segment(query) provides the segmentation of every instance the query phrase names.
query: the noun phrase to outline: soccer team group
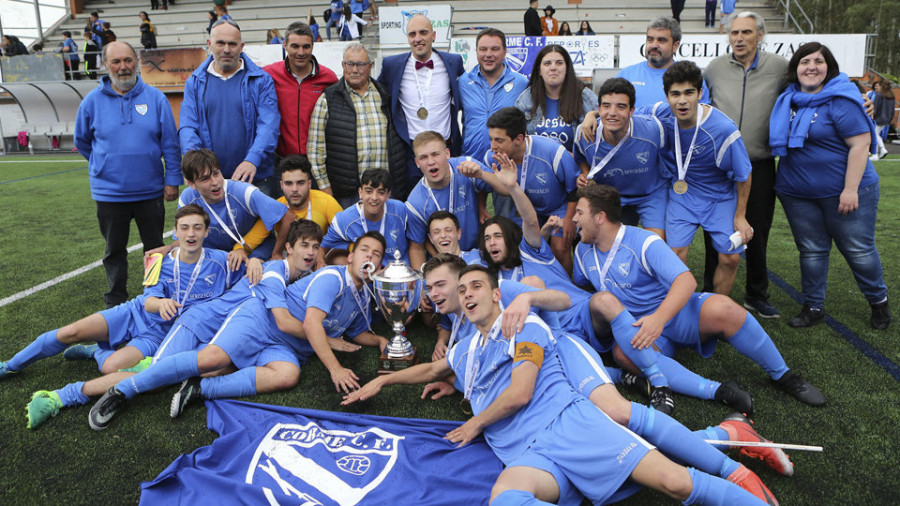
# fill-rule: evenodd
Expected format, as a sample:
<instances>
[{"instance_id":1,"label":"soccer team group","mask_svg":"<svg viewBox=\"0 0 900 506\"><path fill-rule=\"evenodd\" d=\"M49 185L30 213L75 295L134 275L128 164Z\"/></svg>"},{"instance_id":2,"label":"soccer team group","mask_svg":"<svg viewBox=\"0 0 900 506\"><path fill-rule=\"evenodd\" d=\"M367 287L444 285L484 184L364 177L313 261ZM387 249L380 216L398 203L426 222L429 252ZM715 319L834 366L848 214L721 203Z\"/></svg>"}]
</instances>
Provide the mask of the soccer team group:
<instances>
[{"instance_id":1,"label":"soccer team group","mask_svg":"<svg viewBox=\"0 0 900 506\"><path fill-rule=\"evenodd\" d=\"M333 197L312 188L315 171L304 155L279 159L282 199L275 200L247 182L232 178L213 149L188 149L180 163L187 187L179 197L174 243L149 253L143 295L41 336L0 366L0 378L13 378L33 362L56 355L97 360L102 376L34 394L27 408L28 428L36 428L66 407L83 405L100 396L88 415L91 428L106 429L129 398L181 382L171 404L172 418L200 399L247 396L295 387L306 359L318 356L347 405L373 396L390 383L429 383L425 390L441 397L459 390L471 403L474 416L446 436L453 443L466 444L481 433L505 466L491 493L491 504L577 504L584 497L597 504L623 497L636 484L653 488L688 504L778 504L773 494L753 472L704 440L765 441L752 427L753 398L734 381L720 382L697 375L672 358L679 348L691 348L709 359L721 340L760 366L776 385L805 405L822 406L826 397L791 368L755 318L726 295L700 292L684 260L697 227L710 231L724 264L735 258L754 232L736 217L741 184L750 176L751 164L735 124L715 108L701 104L703 76L695 64L685 61L670 65L661 78L667 103L635 111L635 88L628 79L609 79L596 96L600 118L589 115L569 150L555 139L529 134L528 118L520 109L504 106L485 119L483 160L451 155L449 136L426 128L412 138L413 161L422 174L403 201L391 199L394 181L388 169L370 167L358 176L358 202L343 209ZM372 331L373 311L365 264L385 265L397 257L420 269L425 278L424 322L438 328L432 360L360 385L356 372L341 365L335 351L350 352L365 346L383 348L387 340ZM676 407L673 392L727 404L737 412L721 423L693 433L670 416ZM740 451L789 476L794 465L780 448L745 447ZM432 57L430 23L421 15L409 22L412 53L422 38L414 28L424 19L427 56ZM615 385L636 387L650 398L650 407L623 399ZM554 246L579 237L573 253ZM715 278L727 294L735 278ZM579 437L587 426L598 437L587 441ZM486 196L492 195L494 216L487 214ZM618 171L604 171L614 158ZM615 361L604 366L600 352Z\"/></svg>"}]
</instances>

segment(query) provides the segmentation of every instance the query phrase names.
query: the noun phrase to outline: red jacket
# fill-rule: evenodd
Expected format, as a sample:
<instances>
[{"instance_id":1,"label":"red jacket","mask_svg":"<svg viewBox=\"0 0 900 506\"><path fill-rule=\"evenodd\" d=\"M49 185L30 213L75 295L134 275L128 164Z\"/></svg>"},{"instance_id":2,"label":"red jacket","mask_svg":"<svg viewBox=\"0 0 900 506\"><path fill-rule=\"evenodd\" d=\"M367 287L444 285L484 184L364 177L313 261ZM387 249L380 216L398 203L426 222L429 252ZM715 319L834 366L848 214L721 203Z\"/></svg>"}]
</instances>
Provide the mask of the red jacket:
<instances>
[{"instance_id":1,"label":"red jacket","mask_svg":"<svg viewBox=\"0 0 900 506\"><path fill-rule=\"evenodd\" d=\"M263 68L273 78L278 101L278 107L281 115L280 134L276 153L282 156L294 154L307 154L307 141L311 115L316 102L327 87L337 82L337 77L334 72L326 67L319 65L316 59L312 57L315 74L304 79L301 86L290 71L287 60L271 64Z\"/></svg>"}]
</instances>

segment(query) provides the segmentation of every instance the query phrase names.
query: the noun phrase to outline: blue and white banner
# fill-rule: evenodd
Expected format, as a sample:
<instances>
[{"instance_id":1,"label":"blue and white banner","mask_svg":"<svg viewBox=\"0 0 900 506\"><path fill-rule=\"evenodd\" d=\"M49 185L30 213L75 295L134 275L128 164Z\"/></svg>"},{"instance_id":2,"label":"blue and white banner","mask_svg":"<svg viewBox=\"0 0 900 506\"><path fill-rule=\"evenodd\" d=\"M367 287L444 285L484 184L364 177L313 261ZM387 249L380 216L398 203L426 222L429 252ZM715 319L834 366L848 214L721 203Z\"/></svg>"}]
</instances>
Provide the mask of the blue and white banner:
<instances>
[{"instance_id":1,"label":"blue and white banner","mask_svg":"<svg viewBox=\"0 0 900 506\"><path fill-rule=\"evenodd\" d=\"M573 69L578 77L590 77L594 68L609 68L614 67L615 37L611 35L605 36L586 36L540 37L506 36L507 52L506 61L514 71L526 76L530 75L537 53L545 46L555 44L565 47L573 62ZM469 37L455 37L451 40L450 52L460 54L463 58L466 72L477 66L475 36Z\"/></svg>"},{"instance_id":2,"label":"blue and white banner","mask_svg":"<svg viewBox=\"0 0 900 506\"><path fill-rule=\"evenodd\" d=\"M481 437L459 450L442 437L460 423L436 420L404 419L301 409L223 400L207 401L209 429L218 433L220 437L210 445L178 458L153 481L142 483L141 504L294 504L330 506L347 506L359 504L487 504L493 484L503 467Z\"/></svg>"}]
</instances>

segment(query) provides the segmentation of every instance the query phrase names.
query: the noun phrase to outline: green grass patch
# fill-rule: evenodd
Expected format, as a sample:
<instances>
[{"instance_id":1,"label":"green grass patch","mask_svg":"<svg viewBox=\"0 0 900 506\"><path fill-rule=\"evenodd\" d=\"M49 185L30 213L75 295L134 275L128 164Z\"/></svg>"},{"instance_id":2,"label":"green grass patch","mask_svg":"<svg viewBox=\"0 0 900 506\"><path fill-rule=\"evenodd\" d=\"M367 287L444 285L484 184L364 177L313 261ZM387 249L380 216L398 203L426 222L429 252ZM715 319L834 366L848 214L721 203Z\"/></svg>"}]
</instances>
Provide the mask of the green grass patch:
<instances>
[{"instance_id":1,"label":"green grass patch","mask_svg":"<svg viewBox=\"0 0 900 506\"><path fill-rule=\"evenodd\" d=\"M900 384L826 325L800 330L789 328L784 319L762 321L790 365L823 390L829 403L822 409L807 408L772 387L765 372L727 346L721 346L711 361L685 351L677 357L696 373L718 380L736 379L755 395L757 427L763 435L781 442L823 445L824 454L792 452L797 472L791 479L778 476L757 461L743 461L761 476L783 504L895 504L900 446L895 436L900 422ZM70 382L92 378L98 374L94 362L66 362L60 355L37 363L18 376L0 382L0 440L4 452L0 472L0 504L119 504L137 502L140 482L151 480L180 454L211 443L216 435L205 429L205 408L190 408L178 421L168 418L169 401L177 386L138 397L105 432L93 432L87 425L88 406L67 409L33 432L25 428L24 408L34 390L59 388ZM49 175L66 164L0 163L0 182L38 175L46 176L0 185L4 213L0 214L0 231L6 239L0 257L0 299L102 258L104 248L89 191L86 171ZM103 307L102 296L107 286L102 268L98 268L0 309L0 359L7 359L41 333L77 320ZM420 400L421 386L392 387L367 403L348 409L339 405L341 399L321 363L313 358L303 369L299 385L290 391L258 396L249 400L280 405L401 417L465 420L458 396L436 401ZM894 362L900 363L897 323L882 333L868 329L869 309L839 252L833 251L826 308L828 313ZM900 178L896 162L880 162L881 199L877 236L889 288L900 285L897 240L900 228ZM787 224L779 205L769 247L769 268L794 287L800 287L798 256ZM718 423L729 412L725 406L678 396L676 418L695 430ZM338 356L365 381L375 376L376 355L368 349ZM409 331L422 359L430 357L434 335L417 323ZM772 302L789 318L800 306L772 284ZM140 293L140 252L130 255L130 294ZM661 495L645 490L625 503L635 505L664 503ZM700 268L702 247L694 247L689 261L694 270ZM742 301L744 272L742 266L733 296ZM585 438L601 436L584 427Z\"/></svg>"}]
</instances>

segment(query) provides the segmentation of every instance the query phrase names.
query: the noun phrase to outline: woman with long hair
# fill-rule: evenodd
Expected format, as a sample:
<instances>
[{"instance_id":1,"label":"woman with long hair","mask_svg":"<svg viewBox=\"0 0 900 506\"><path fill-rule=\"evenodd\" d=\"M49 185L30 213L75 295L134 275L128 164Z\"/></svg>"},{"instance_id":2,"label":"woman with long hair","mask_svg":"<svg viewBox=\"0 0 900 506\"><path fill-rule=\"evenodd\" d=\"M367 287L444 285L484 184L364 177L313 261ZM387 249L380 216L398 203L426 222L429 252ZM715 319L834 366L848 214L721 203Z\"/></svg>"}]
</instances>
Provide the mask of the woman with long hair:
<instances>
[{"instance_id":1,"label":"woman with long hair","mask_svg":"<svg viewBox=\"0 0 900 506\"><path fill-rule=\"evenodd\" d=\"M809 327L823 321L830 252L834 242L847 262L861 291L871 307L870 327L881 330L888 327L891 317L880 257L875 244L875 226L880 192L878 175L868 157L869 149L875 142L875 127L863 108L862 98L845 73L840 73L837 61L827 47L817 42L810 42L799 47L789 62L787 78L789 85L777 100L770 118L770 144L773 156L780 156L775 188L788 220L799 254L801 283L804 300L802 310L787 323L793 327Z\"/></svg>"},{"instance_id":2,"label":"woman with long hair","mask_svg":"<svg viewBox=\"0 0 900 506\"><path fill-rule=\"evenodd\" d=\"M141 44L146 49L153 49L157 48L157 40L156 42L157 33L156 29L150 22L149 16L145 11L141 11L139 15L141 22L139 29L141 33Z\"/></svg>"},{"instance_id":3,"label":"woman with long hair","mask_svg":"<svg viewBox=\"0 0 900 506\"><path fill-rule=\"evenodd\" d=\"M882 132L888 129L893 120L895 104L895 100L890 80L883 79L873 85L873 102L875 110L874 120L876 125L876 135L878 139L878 151L875 156L881 159L889 153L884 146Z\"/></svg>"},{"instance_id":4,"label":"woman with long hair","mask_svg":"<svg viewBox=\"0 0 900 506\"><path fill-rule=\"evenodd\" d=\"M283 40L278 29L273 28L267 30L266 37L266 44L282 44Z\"/></svg>"},{"instance_id":5,"label":"woman with long hair","mask_svg":"<svg viewBox=\"0 0 900 506\"><path fill-rule=\"evenodd\" d=\"M591 35L595 35L595 33L592 29L590 24L588 20L583 20L580 25L579 30L574 34L581 36Z\"/></svg>"},{"instance_id":6,"label":"woman with long hair","mask_svg":"<svg viewBox=\"0 0 900 506\"><path fill-rule=\"evenodd\" d=\"M570 36L574 35L572 33L568 22L562 22L560 26L559 33L560 36Z\"/></svg>"},{"instance_id":7,"label":"woman with long hair","mask_svg":"<svg viewBox=\"0 0 900 506\"><path fill-rule=\"evenodd\" d=\"M598 109L597 96L577 78L574 71L572 61L567 50L560 45L549 45L538 51L529 80L529 87L525 89L516 101L516 107L524 112L528 121L527 129L529 134L535 134L552 138L564 145L568 151L572 152L576 129L583 120L586 112Z\"/></svg>"}]
</instances>

